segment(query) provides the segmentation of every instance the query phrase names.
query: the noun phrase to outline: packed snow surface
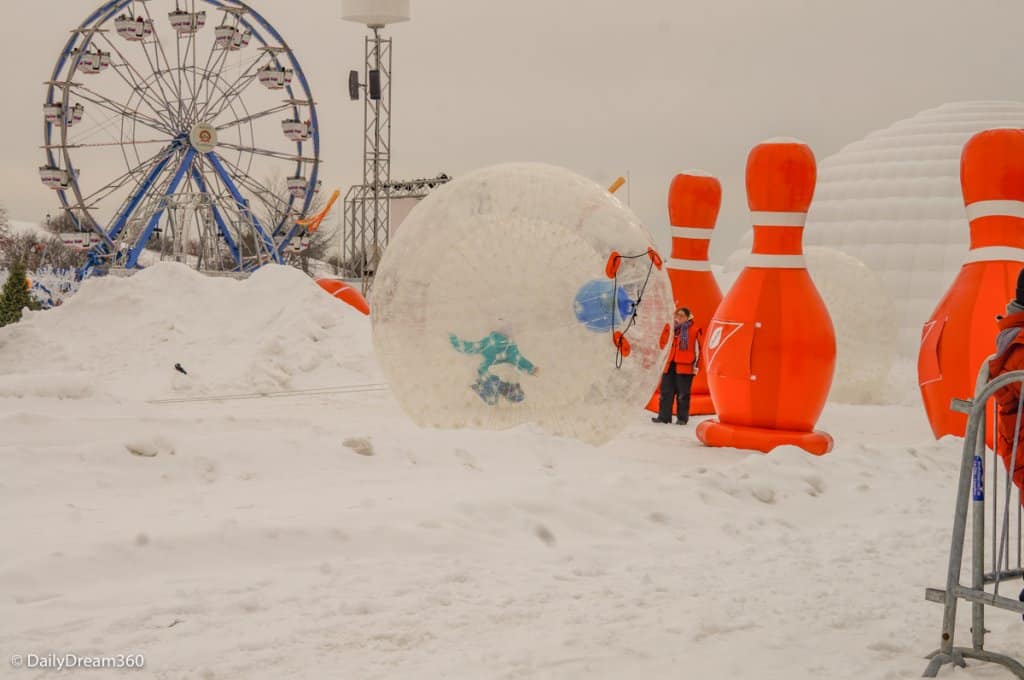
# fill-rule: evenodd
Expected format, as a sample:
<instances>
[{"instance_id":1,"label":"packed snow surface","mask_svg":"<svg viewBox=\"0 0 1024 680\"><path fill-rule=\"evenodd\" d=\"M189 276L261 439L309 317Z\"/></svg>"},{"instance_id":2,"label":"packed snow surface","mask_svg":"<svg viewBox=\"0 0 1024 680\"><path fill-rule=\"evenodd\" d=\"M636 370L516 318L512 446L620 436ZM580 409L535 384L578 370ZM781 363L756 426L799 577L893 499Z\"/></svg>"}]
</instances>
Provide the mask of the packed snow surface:
<instances>
[{"instance_id":1,"label":"packed snow surface","mask_svg":"<svg viewBox=\"0 0 1024 680\"><path fill-rule=\"evenodd\" d=\"M943 586L959 454L957 441L933 442L920 406L828 406L819 425L836 437L836 451L820 459L786 447L768 456L700 447L690 427L652 425L641 405L625 431L601 447L549 436L529 425L502 431L420 429L407 418L381 380L370 343L370 321L289 268L267 268L243 282L203 277L168 263L126 279L92 279L64 306L0 330L0 632L0 677L114 677L102 670L61 673L9 669L12 654L144 654L147 667L131 677L188 679L373 678L632 678L869 679L918 677L939 639L941 607L924 601L925 586ZM990 649L1024 655L1019 616L988 614ZM944 670L943 677L996 678L1002 671L972 662L966 671ZM155 400L259 394L265 398L159 403ZM278 392L333 388L285 398Z\"/></svg>"}]
</instances>

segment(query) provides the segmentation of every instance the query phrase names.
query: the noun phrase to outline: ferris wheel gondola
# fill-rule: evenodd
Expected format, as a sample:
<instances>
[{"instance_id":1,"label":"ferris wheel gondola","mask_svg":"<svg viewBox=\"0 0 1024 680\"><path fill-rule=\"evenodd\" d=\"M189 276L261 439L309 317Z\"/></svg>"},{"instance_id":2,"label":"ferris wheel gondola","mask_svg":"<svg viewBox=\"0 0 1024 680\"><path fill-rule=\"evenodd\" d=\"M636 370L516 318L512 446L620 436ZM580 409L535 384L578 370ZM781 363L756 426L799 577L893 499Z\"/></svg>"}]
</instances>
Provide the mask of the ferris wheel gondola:
<instances>
[{"instance_id":1,"label":"ferris wheel gondola","mask_svg":"<svg viewBox=\"0 0 1024 680\"><path fill-rule=\"evenodd\" d=\"M320 145L316 106L307 80L293 51L268 21L242 0L109 0L95 10L76 28L59 56L49 81L43 108L45 164L39 168L41 182L56 193L78 230L97 236L73 241L92 244L90 267L138 267L150 257L144 251L158 242L163 250L201 266L246 271L267 262L282 262L283 253L293 251L319 186ZM221 19L215 26L208 26L208 14Z\"/></svg>"}]
</instances>

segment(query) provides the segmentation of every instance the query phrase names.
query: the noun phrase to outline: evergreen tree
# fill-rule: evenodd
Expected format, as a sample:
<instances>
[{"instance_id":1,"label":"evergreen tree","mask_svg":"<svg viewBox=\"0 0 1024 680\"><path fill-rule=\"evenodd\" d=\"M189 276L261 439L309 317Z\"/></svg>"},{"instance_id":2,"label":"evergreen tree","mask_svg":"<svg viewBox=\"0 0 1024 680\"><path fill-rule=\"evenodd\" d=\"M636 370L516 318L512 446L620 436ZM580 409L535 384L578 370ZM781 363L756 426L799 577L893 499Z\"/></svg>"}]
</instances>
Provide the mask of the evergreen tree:
<instances>
[{"instance_id":1,"label":"evergreen tree","mask_svg":"<svg viewBox=\"0 0 1024 680\"><path fill-rule=\"evenodd\" d=\"M16 261L11 264L8 277L0 295L0 327L16 322L21 319L22 311L25 307L34 307L27 285L24 262Z\"/></svg>"}]
</instances>

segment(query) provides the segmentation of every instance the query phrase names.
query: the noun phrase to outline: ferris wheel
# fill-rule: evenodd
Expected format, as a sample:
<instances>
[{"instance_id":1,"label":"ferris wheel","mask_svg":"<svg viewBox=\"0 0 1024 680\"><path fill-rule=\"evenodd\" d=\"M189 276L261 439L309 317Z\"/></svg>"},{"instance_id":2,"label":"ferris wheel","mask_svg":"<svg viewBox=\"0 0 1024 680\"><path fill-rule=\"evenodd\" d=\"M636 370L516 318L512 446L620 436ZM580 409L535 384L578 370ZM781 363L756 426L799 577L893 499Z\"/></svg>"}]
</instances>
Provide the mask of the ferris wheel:
<instances>
[{"instance_id":1,"label":"ferris wheel","mask_svg":"<svg viewBox=\"0 0 1024 680\"><path fill-rule=\"evenodd\" d=\"M204 268L248 271L268 262L281 262L285 253L300 251L309 243L304 223L319 189L319 130L315 103L300 64L277 30L250 6L239 0L114 0L105 2L73 30L54 67L43 106L45 163L39 170L42 183L55 191L77 231L64 240L90 252L88 267L137 267L152 259L154 248Z\"/></svg>"}]
</instances>

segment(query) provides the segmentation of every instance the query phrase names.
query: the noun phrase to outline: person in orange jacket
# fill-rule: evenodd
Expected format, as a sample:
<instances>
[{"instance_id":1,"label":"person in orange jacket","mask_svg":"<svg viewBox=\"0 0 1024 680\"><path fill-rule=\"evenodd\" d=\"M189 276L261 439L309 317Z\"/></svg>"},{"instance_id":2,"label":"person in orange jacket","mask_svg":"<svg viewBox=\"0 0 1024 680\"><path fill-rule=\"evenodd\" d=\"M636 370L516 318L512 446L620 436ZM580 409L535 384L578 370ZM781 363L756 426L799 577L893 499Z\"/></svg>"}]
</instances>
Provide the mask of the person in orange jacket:
<instances>
[{"instance_id":1,"label":"person in orange jacket","mask_svg":"<svg viewBox=\"0 0 1024 680\"><path fill-rule=\"evenodd\" d=\"M674 331L666 366L664 370L660 387L659 408L659 416L651 418L654 423L671 423L673 400L676 404L677 424L684 425L688 422L692 381L698 370L700 344L698 335L693 327L693 316L688 308L681 307L676 310L674 320Z\"/></svg>"},{"instance_id":2,"label":"person in orange jacket","mask_svg":"<svg viewBox=\"0 0 1024 680\"><path fill-rule=\"evenodd\" d=\"M1024 268L1018 276L1015 300L1010 301L1006 308L1006 316L999 318L996 354L989 364L990 380L1010 371L1024 370ZM1012 382L996 391L995 398L999 416L997 432L997 450L1009 471L1015 438L1017 439L1017 451L1012 478L1018 489L1024 489L1024 414L1021 418L1021 433L1017 432L1018 408L1020 404L1021 382Z\"/></svg>"}]
</instances>

